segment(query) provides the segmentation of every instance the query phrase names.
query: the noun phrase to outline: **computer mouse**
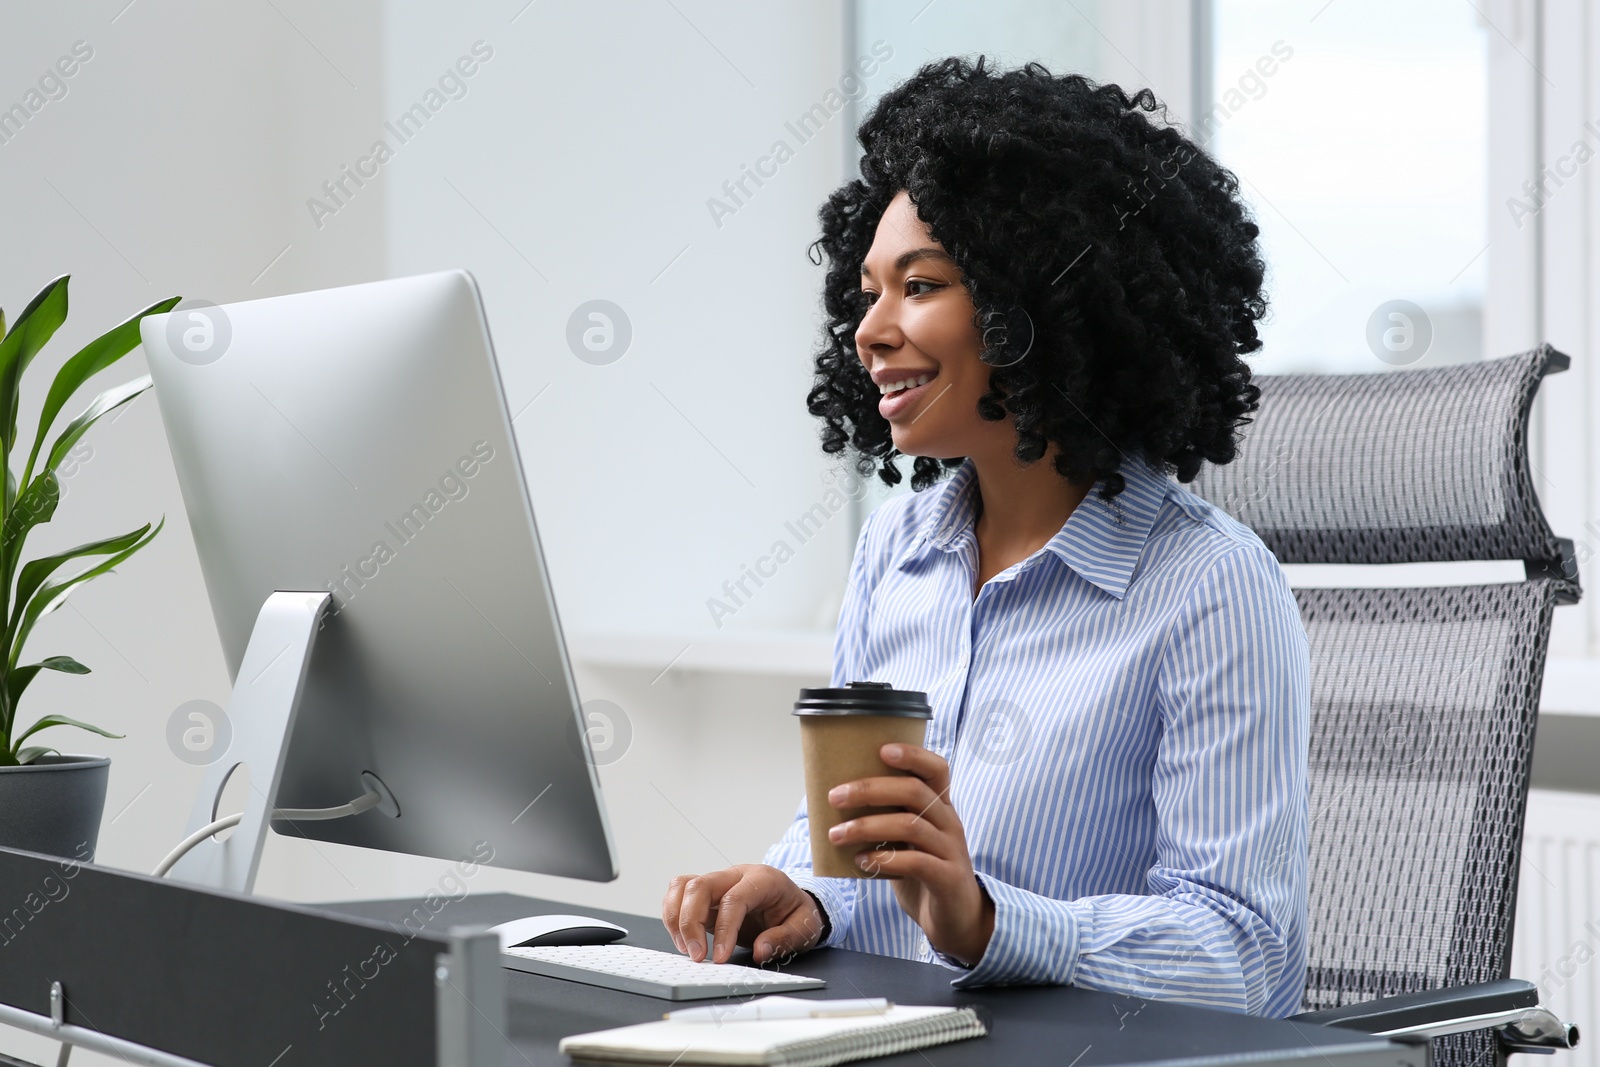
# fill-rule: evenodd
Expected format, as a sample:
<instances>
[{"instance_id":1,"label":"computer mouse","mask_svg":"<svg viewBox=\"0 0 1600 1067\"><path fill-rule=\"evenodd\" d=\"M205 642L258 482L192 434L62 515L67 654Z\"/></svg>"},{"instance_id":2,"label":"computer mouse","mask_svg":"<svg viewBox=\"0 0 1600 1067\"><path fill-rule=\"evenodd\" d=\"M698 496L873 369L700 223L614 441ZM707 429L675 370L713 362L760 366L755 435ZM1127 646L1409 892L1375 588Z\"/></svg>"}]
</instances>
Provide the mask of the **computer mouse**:
<instances>
[{"instance_id":1,"label":"computer mouse","mask_svg":"<svg viewBox=\"0 0 1600 1067\"><path fill-rule=\"evenodd\" d=\"M567 914L549 914L524 917L497 924L490 929L500 937L502 949L517 947L576 946L607 944L627 936L629 932L626 928L592 917Z\"/></svg>"}]
</instances>

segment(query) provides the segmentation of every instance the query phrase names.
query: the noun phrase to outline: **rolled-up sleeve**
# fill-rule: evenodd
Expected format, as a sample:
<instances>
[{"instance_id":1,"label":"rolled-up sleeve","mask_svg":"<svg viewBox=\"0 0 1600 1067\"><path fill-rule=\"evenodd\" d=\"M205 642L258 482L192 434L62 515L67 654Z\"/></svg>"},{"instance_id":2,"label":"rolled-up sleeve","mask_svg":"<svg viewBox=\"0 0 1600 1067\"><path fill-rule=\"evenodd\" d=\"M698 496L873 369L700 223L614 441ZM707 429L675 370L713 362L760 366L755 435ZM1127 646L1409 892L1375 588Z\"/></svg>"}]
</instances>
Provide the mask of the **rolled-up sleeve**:
<instances>
[{"instance_id":1,"label":"rolled-up sleeve","mask_svg":"<svg viewBox=\"0 0 1600 1067\"><path fill-rule=\"evenodd\" d=\"M770 848L762 861L785 872L797 885L816 896L830 923L829 935L816 947L835 947L849 934L859 880L818 877L813 872L807 804L802 797L797 814L779 841ZM859 672L870 606L870 586L875 577L873 520L879 513L874 511L862 525L843 598L833 646L831 685L837 687L860 678Z\"/></svg>"},{"instance_id":2,"label":"rolled-up sleeve","mask_svg":"<svg viewBox=\"0 0 1600 1067\"><path fill-rule=\"evenodd\" d=\"M1112 894L1061 901L978 875L995 908L994 933L982 957L968 970L946 956L941 961L961 969L953 984L1063 983L1270 1016L1285 1016L1299 1009L1306 969L1308 799L1309 659L1306 637L1294 598L1275 561L1264 549L1243 547L1220 558L1196 581L1166 638L1157 685L1161 734L1151 785L1157 817L1156 861L1146 874L1147 894Z\"/></svg>"},{"instance_id":3,"label":"rolled-up sleeve","mask_svg":"<svg viewBox=\"0 0 1600 1067\"><path fill-rule=\"evenodd\" d=\"M849 933L856 899L856 880L820 877L813 873L809 836L809 823L803 799L798 814L781 839L768 850L763 862L784 871L801 888L813 894L823 909L830 927L827 937L821 940L816 947L834 947L840 944Z\"/></svg>"}]
</instances>

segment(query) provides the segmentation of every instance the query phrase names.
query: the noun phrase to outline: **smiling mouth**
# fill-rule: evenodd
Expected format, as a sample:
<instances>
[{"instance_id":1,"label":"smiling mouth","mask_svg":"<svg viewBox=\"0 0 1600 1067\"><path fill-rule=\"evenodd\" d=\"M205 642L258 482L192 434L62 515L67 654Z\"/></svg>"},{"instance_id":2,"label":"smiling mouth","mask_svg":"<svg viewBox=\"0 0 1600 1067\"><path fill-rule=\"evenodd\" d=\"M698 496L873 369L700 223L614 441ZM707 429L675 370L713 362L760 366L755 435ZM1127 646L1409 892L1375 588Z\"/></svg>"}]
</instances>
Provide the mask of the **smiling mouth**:
<instances>
[{"instance_id":1,"label":"smiling mouth","mask_svg":"<svg viewBox=\"0 0 1600 1067\"><path fill-rule=\"evenodd\" d=\"M878 412L884 418L891 421L903 418L915 408L925 408L922 402L930 383L940 376L936 370L881 384ZM912 416L913 423L917 416Z\"/></svg>"},{"instance_id":2,"label":"smiling mouth","mask_svg":"<svg viewBox=\"0 0 1600 1067\"><path fill-rule=\"evenodd\" d=\"M886 397L893 396L903 391L916 388L926 384L937 376L937 371L880 385L881 396Z\"/></svg>"}]
</instances>

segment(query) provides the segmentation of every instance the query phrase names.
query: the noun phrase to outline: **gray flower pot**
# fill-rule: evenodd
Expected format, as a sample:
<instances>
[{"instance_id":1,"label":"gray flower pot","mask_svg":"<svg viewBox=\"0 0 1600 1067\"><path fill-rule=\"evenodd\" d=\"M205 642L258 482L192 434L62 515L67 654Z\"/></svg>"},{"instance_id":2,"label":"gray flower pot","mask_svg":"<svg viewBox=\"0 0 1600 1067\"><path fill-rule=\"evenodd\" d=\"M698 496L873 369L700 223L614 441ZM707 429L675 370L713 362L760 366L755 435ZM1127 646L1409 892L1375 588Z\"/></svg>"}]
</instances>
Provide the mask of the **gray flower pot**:
<instances>
[{"instance_id":1,"label":"gray flower pot","mask_svg":"<svg viewBox=\"0 0 1600 1067\"><path fill-rule=\"evenodd\" d=\"M25 766L0 767L0 846L89 861L93 858L105 802L110 758L82 755L46 755Z\"/></svg>"}]
</instances>

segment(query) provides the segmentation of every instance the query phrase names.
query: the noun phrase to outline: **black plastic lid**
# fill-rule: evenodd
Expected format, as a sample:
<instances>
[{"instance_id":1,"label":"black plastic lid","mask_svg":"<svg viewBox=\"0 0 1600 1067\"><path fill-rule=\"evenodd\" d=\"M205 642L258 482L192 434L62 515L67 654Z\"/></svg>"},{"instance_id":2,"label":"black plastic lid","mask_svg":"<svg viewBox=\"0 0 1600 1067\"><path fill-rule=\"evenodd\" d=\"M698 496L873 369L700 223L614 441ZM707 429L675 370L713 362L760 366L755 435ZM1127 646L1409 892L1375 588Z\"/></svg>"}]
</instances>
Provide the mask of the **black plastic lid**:
<instances>
[{"instance_id":1,"label":"black plastic lid","mask_svg":"<svg viewBox=\"0 0 1600 1067\"><path fill-rule=\"evenodd\" d=\"M886 682L854 681L841 688L801 689L793 714L802 716L823 715L841 716L856 715L891 716L931 719L932 711L925 692L895 690Z\"/></svg>"}]
</instances>

